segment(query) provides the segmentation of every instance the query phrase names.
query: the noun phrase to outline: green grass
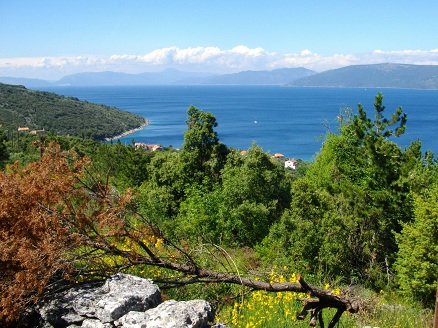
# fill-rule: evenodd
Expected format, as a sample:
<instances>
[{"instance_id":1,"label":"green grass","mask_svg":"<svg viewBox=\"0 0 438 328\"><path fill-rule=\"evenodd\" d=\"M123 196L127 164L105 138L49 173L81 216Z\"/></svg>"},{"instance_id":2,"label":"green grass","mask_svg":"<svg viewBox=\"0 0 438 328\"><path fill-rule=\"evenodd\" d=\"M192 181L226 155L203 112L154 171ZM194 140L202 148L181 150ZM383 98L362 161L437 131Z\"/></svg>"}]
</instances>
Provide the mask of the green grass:
<instances>
[{"instance_id":1,"label":"green grass","mask_svg":"<svg viewBox=\"0 0 438 328\"><path fill-rule=\"evenodd\" d=\"M425 309L416 303L402 298L395 292L382 292L378 294L363 290L359 294L365 305L363 310L358 314L357 319L358 327L367 326L385 328L428 328L433 326L433 309Z\"/></svg>"}]
</instances>

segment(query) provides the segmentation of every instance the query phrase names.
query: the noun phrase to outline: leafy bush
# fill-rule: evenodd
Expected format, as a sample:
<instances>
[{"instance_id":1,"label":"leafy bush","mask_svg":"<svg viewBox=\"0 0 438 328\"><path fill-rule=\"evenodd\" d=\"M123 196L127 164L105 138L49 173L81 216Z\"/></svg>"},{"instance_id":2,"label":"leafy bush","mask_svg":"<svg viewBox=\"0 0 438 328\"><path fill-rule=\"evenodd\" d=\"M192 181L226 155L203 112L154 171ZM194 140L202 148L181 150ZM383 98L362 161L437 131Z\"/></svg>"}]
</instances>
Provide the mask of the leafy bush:
<instances>
[{"instance_id":1,"label":"leafy bush","mask_svg":"<svg viewBox=\"0 0 438 328\"><path fill-rule=\"evenodd\" d=\"M397 239L399 247L398 255L396 265L398 281L403 292L413 299L422 302L425 306L434 307L438 276L438 186L436 183L425 196L416 195L414 206L415 208L415 214L413 222L405 224L401 233L397 235Z\"/></svg>"}]
</instances>

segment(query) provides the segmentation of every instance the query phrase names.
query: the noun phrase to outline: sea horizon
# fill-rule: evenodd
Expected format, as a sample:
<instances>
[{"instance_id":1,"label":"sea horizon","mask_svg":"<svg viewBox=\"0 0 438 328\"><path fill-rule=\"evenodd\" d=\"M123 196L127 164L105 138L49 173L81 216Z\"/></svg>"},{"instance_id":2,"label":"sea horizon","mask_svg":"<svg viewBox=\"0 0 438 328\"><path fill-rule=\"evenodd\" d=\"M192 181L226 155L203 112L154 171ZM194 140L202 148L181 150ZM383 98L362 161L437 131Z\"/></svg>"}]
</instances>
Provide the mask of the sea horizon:
<instances>
[{"instance_id":1,"label":"sea horizon","mask_svg":"<svg viewBox=\"0 0 438 328\"><path fill-rule=\"evenodd\" d=\"M389 118L399 105L408 116L406 133L400 138L394 140L403 148L417 140L422 141L422 150L438 151L438 142L435 137L438 131L438 90L391 89L371 88L309 88L270 86L182 86L165 85L159 86L46 87L38 89L68 96L73 96L86 101L112 106L140 115L148 121L148 125L142 129L117 139L124 143L139 142L160 144L164 147L181 148L186 130L187 109L192 105L204 111L210 112L216 117L218 124L216 130L220 141L229 147L247 150L254 142L266 152L273 154L280 153L290 158L312 161L321 147L326 132L338 132L339 117L349 111L356 114L358 102L364 107L370 119L374 117L374 98L380 91L383 95L384 115Z\"/></svg>"}]
</instances>

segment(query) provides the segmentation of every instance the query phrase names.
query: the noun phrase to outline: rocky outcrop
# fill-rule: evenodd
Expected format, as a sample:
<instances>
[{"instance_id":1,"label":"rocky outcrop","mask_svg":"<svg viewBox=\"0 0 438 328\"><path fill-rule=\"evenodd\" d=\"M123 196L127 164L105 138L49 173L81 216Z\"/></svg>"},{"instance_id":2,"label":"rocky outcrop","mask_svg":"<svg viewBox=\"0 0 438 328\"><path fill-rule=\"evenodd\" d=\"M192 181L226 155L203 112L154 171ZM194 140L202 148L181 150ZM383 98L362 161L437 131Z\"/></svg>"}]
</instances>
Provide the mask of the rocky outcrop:
<instances>
[{"instance_id":1,"label":"rocky outcrop","mask_svg":"<svg viewBox=\"0 0 438 328\"><path fill-rule=\"evenodd\" d=\"M113 328L117 327L130 328L204 328L211 327L222 328L227 326L220 324L211 325L214 319L214 311L209 303L203 300L179 301L170 300L162 302L160 289L150 280L124 274L117 274L107 279L103 285L99 286L88 285L75 287L54 296L37 307L38 323L32 326L45 328L58 327L64 327Z\"/></svg>"},{"instance_id":2,"label":"rocky outcrop","mask_svg":"<svg viewBox=\"0 0 438 328\"><path fill-rule=\"evenodd\" d=\"M117 327L156 328L166 327L171 328L185 328L194 327L198 328L209 327L208 322L212 322L214 319L214 312L209 303L203 300L181 301L179 302L172 300L160 304L157 307L144 312L132 311L120 318L117 323Z\"/></svg>"}]
</instances>

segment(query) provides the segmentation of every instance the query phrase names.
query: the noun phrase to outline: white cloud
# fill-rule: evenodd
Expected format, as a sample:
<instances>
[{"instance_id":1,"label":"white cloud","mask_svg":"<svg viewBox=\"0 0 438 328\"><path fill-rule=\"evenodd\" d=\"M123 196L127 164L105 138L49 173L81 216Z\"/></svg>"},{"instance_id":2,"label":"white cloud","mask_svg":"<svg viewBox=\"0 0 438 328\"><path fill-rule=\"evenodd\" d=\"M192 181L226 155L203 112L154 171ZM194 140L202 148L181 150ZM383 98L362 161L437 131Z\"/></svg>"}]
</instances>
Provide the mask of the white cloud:
<instances>
[{"instance_id":1,"label":"white cloud","mask_svg":"<svg viewBox=\"0 0 438 328\"><path fill-rule=\"evenodd\" d=\"M252 49L242 45L240 45L235 47L229 51L229 53L243 55L241 56L256 57L262 56L268 54L263 48L256 48Z\"/></svg>"},{"instance_id":2,"label":"white cloud","mask_svg":"<svg viewBox=\"0 0 438 328\"><path fill-rule=\"evenodd\" d=\"M302 51L301 52L301 56L308 56L313 55L311 51L307 49L306 49Z\"/></svg>"},{"instance_id":3,"label":"white cloud","mask_svg":"<svg viewBox=\"0 0 438 328\"><path fill-rule=\"evenodd\" d=\"M369 53L357 54L333 54L328 56L314 53L310 49L305 49L298 53L281 54L274 52L270 52L262 48L250 48L243 45L239 45L231 49L223 50L217 47L192 47L183 49L176 46L158 49L144 55L126 54L115 54L111 56L71 56L24 58L0 58L0 76L29 77L47 79L57 79L69 74L88 71L103 71L108 70L132 73L161 70L169 67L186 70L222 73L227 73L245 70L261 70L288 67L304 67L318 71L322 71L357 64L368 64L388 62L400 63L438 65L438 49L426 50L412 50L386 51L378 49Z\"/></svg>"},{"instance_id":4,"label":"white cloud","mask_svg":"<svg viewBox=\"0 0 438 328\"><path fill-rule=\"evenodd\" d=\"M216 47L209 47L205 48L201 47L197 47L195 48L181 49L177 48L175 52L174 57L175 62L183 64L194 63L203 63L208 62L217 57L221 54L221 50Z\"/></svg>"}]
</instances>

